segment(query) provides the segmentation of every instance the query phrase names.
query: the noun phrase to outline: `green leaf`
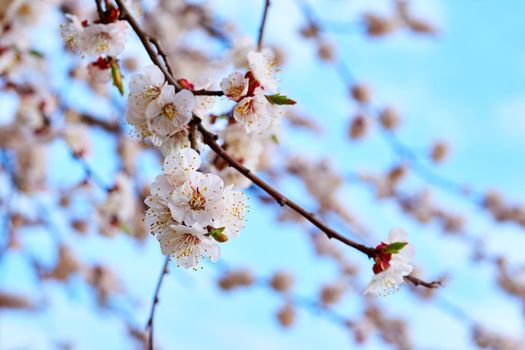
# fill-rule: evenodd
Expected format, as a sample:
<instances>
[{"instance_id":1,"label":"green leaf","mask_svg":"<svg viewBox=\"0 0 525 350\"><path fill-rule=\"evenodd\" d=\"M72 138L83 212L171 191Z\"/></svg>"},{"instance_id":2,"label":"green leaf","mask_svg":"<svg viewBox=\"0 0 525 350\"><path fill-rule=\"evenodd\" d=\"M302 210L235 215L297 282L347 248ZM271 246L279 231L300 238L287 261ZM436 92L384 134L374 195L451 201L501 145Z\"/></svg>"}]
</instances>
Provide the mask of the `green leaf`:
<instances>
[{"instance_id":1,"label":"green leaf","mask_svg":"<svg viewBox=\"0 0 525 350\"><path fill-rule=\"evenodd\" d=\"M38 58L44 58L44 57L43 53L35 49L30 49L29 52L29 54Z\"/></svg>"},{"instance_id":2,"label":"green leaf","mask_svg":"<svg viewBox=\"0 0 525 350\"><path fill-rule=\"evenodd\" d=\"M279 140L277 135L276 134L272 134L271 137L271 139L274 143L279 144Z\"/></svg>"},{"instance_id":3,"label":"green leaf","mask_svg":"<svg viewBox=\"0 0 525 350\"><path fill-rule=\"evenodd\" d=\"M117 87L121 95L124 95L124 88L120 68L118 63L115 59L111 64L111 71L113 80L113 84Z\"/></svg>"},{"instance_id":4,"label":"green leaf","mask_svg":"<svg viewBox=\"0 0 525 350\"><path fill-rule=\"evenodd\" d=\"M267 100L271 103L273 104L280 105L295 105L296 103L297 102L293 100L287 97L288 96L280 95L278 92L277 94L271 95L266 95Z\"/></svg>"},{"instance_id":5,"label":"green leaf","mask_svg":"<svg viewBox=\"0 0 525 350\"><path fill-rule=\"evenodd\" d=\"M393 254L397 254L409 243L407 242L395 242L390 244L384 248L387 253Z\"/></svg>"}]
</instances>

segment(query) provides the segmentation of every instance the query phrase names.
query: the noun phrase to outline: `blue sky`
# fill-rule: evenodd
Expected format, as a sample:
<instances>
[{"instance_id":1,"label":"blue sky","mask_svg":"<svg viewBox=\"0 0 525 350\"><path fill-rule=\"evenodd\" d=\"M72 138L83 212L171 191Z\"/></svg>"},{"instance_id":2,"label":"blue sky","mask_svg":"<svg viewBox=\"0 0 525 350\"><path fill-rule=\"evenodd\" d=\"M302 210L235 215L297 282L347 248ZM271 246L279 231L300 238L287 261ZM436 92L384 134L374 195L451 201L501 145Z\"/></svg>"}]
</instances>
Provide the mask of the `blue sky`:
<instances>
[{"instance_id":1,"label":"blue sky","mask_svg":"<svg viewBox=\"0 0 525 350\"><path fill-rule=\"evenodd\" d=\"M403 32L381 39L367 40L358 33L330 34L342 58L358 79L371 85L377 104L393 104L402 112L403 120L400 137L412 146L420 149L438 138L450 141L453 152L450 159L437 169L440 173L481 190L496 187L514 201L523 200L525 167L522 150L525 145L525 20L525 3L517 0L502 2L483 0L453 1L413 0L414 12L436 24L443 31L438 38L422 38ZM296 325L290 330L282 330L273 319L282 300L264 288L223 294L214 286L218 270L210 264L201 271L186 271L172 267L163 287L156 322L155 335L163 349L203 349L212 347L216 350L257 349L346 349L354 347L350 333L307 311L300 311ZM398 160L375 129L365 142L351 143L346 138L348 120L355 110L334 70L316 60L312 46L297 37L297 28L303 20L292 0L273 1L268 24L267 42L289 48L289 57L281 76L283 91L298 101L299 108L318 120L323 127L321 135L285 130L281 139L287 149L300 149L312 158L329 157L342 173L361 169L382 170ZM471 248L455 238L444 238L435 225L421 226L405 219L395 206L387 202L378 204L368 190L347 183L341 192L348 205L376 233L384 236L392 226L404 226L418 249L416 260L426 277L449 272L453 278L439 294L459 306L480 322L506 334L524 337L523 306L495 289L493 267L469 263ZM92 313L93 298L77 280L66 291L53 283L42 289L51 302L50 311L38 316L14 313L0 313L0 349L51 349L47 336L53 333L53 338L72 341L76 349L130 349L131 345L122 335L122 324L109 313ZM279 268L296 273L296 291L299 295L316 297L318 285L336 278L336 270L331 263L316 258L306 237L307 229L291 225L277 225L268 219L276 216L278 207L262 207L253 200L245 231L223 248L222 257L230 265L250 266L263 277ZM123 237L110 240L92 236L67 238L82 257L89 261L106 261L121 274L134 305L128 300L122 302L140 327L145 323L152 293L162 261L157 243L153 238L143 247ZM462 323L433 306L418 300L403 288L397 295L381 300L381 304L390 314L407 316L417 349L472 349L468 330ZM469 233L486 237L488 248L495 253L507 252L516 262L525 263L520 247L525 243L523 232L513 225L495 225L468 202L435 189L435 200L468 215ZM390 1L364 1L320 0L311 2L327 20L353 21L365 10L389 11ZM232 18L246 34L256 35L262 1L221 0L210 2L223 18ZM19 256L11 253L0 270L0 286L30 292L35 286L28 268ZM53 146L53 165L69 171L55 171L50 174L51 182L74 181L82 172L68 158L62 146L57 144ZM95 132L96 148L90 163L109 181L116 168L113 160L104 158L104 150L112 144L105 134ZM38 231L24 239L36 255L48 260L53 258L46 251L46 232ZM300 185L283 181L283 192L302 203L312 203ZM355 296L349 293L340 308L342 314L357 315L362 308ZM365 258L347 248L347 255L362 267L363 283L368 277L369 265ZM383 343L374 338L364 349L388 349ZM157 170L144 166L144 178L153 178ZM50 41L44 50L49 53L60 44ZM424 184L414 177L408 185L413 188ZM72 100L83 91L69 93ZM111 110L102 106L100 115Z\"/></svg>"}]
</instances>

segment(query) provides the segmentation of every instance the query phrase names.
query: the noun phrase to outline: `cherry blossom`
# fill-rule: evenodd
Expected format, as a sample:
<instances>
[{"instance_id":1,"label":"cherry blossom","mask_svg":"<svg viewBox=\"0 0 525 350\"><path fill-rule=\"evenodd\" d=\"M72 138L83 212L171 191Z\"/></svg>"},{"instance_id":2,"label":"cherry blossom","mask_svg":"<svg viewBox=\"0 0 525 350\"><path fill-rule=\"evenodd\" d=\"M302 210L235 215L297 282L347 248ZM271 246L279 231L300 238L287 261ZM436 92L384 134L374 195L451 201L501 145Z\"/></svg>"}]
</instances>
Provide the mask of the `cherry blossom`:
<instances>
[{"instance_id":1,"label":"cherry blossom","mask_svg":"<svg viewBox=\"0 0 525 350\"><path fill-rule=\"evenodd\" d=\"M145 111L148 129L151 133L157 135L158 139L151 141L160 146L160 140L180 130L191 120L193 110L195 106L195 99L192 93L188 90L182 90L175 94L175 87L169 85L164 85L158 98L154 100L147 106Z\"/></svg>"},{"instance_id":2,"label":"cherry blossom","mask_svg":"<svg viewBox=\"0 0 525 350\"><path fill-rule=\"evenodd\" d=\"M132 179L128 175L121 173L117 175L115 184L112 188L108 190L108 194L106 199L97 209L97 217L99 221L101 234L112 236L116 234L119 230L125 229L125 223L132 218L135 210L135 205Z\"/></svg>"},{"instance_id":3,"label":"cherry blossom","mask_svg":"<svg viewBox=\"0 0 525 350\"><path fill-rule=\"evenodd\" d=\"M276 92L278 84L278 80L276 77L277 70L275 61L275 57L273 53L270 49L265 48L261 52L255 51L250 51L247 56L249 64L250 69L254 76L261 86L263 90L267 93L271 93Z\"/></svg>"},{"instance_id":4,"label":"cherry blossom","mask_svg":"<svg viewBox=\"0 0 525 350\"><path fill-rule=\"evenodd\" d=\"M196 225L191 226L177 225L171 225L158 236L162 254L167 255L172 255L180 266L186 269L191 267L194 268L199 265L202 257L206 257L213 262L218 261L220 254L220 248L217 242L211 237L206 235L207 232L200 226Z\"/></svg>"},{"instance_id":5,"label":"cherry blossom","mask_svg":"<svg viewBox=\"0 0 525 350\"><path fill-rule=\"evenodd\" d=\"M273 110L270 103L260 91L253 96L243 98L234 108L234 119L244 127L247 132L262 132L268 129L272 126L273 120L272 112Z\"/></svg>"},{"instance_id":6,"label":"cherry blossom","mask_svg":"<svg viewBox=\"0 0 525 350\"><path fill-rule=\"evenodd\" d=\"M408 235L403 229L395 228L390 231L387 241L378 247L398 242L407 243L398 253L385 253L386 259L376 258L376 265L374 267L375 274L365 290L365 294L373 294L377 296L385 296L395 292L404 281L404 277L409 275L413 270L413 266L409 263L415 254L415 248L408 241Z\"/></svg>"},{"instance_id":7,"label":"cherry blossom","mask_svg":"<svg viewBox=\"0 0 525 350\"><path fill-rule=\"evenodd\" d=\"M61 25L61 33L67 49L71 52L77 54L91 56L98 56L102 55L113 56L117 56L124 50L127 37L127 23L124 21L118 21L110 23L99 23L87 24L86 21L83 22L74 15L66 15L67 22Z\"/></svg>"},{"instance_id":8,"label":"cherry blossom","mask_svg":"<svg viewBox=\"0 0 525 350\"><path fill-rule=\"evenodd\" d=\"M213 218L218 218L225 209L224 186L223 180L218 176L214 174L205 174L198 172L192 172L188 180L174 191L169 206L173 217L179 222L183 222L187 225L191 225L198 223L204 226L213 224Z\"/></svg>"},{"instance_id":9,"label":"cherry blossom","mask_svg":"<svg viewBox=\"0 0 525 350\"><path fill-rule=\"evenodd\" d=\"M226 78L222 79L220 86L225 96L232 100L237 102L248 93L249 81L243 74L239 72L233 72Z\"/></svg>"}]
</instances>

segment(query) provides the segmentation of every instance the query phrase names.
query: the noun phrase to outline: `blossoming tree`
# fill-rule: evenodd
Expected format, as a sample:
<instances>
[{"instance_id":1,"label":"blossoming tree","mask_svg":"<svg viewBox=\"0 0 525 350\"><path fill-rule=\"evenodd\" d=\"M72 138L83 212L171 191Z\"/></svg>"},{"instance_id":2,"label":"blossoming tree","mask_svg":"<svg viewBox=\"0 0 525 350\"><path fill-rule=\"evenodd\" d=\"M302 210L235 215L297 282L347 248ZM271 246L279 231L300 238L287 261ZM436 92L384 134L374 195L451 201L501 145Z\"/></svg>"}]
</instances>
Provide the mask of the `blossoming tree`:
<instances>
[{"instance_id":1,"label":"blossoming tree","mask_svg":"<svg viewBox=\"0 0 525 350\"><path fill-rule=\"evenodd\" d=\"M411 237L418 233L402 228L401 222L377 237L349 209L350 199L339 196L344 182L355 182L376 192L378 200L389 199L402 209L404 215L420 223L437 222L443 231L457 233L466 230L461 217L434 202L425 192L405 193L399 184L412 172L433 186L450 192L462 200L474 202L497 220L525 224L523 207L508 204L494 192L479 193L439 175L395 134L401 118L394 107L376 107L368 86L356 82L328 39L330 28L305 1L292 2L304 19L301 36L316 47L318 59L338 70L358 113L348 121L348 142L363 139L372 123L377 124L388 144L402 160L384 174L365 173L339 174L329 162L315 160L281 142L284 131L309 130L312 143L326 118L306 118L301 96L289 96L282 91L285 47L265 45L272 5L269 0L263 1L256 36L250 38L219 18L208 5L180 0L155 2L124 0L1 0L0 5L0 81L5 99L16 102L0 128L2 159L4 225L1 258L19 255L28 260L40 284L61 281L66 286L75 277L92 288L100 306L120 316L140 348L157 349L154 327L161 289L168 273L177 267L198 275L203 268L220 270L219 287L224 290L265 285L283 297L284 305L277 313L277 320L286 328L294 323L296 307L318 312L354 334L356 343L364 344L375 328L384 341L400 349L412 348L408 330L402 319L391 317L378 306L376 297L387 297L403 287L418 297L431 298L447 287L444 276L429 276L414 267L415 249ZM268 281L241 267L225 265L220 250L231 241L243 240L242 230L256 231L263 246L267 236L247 221L250 202L259 206L279 206L278 222L295 222L320 257L329 257L341 271L337 281L320 286L319 297L306 301L294 294L292 274L277 270ZM157 280L144 329L137 327L114 301L126 294L110 264L91 263L73 252L83 243L67 237L94 233L144 242L156 241L155 254L166 256ZM366 14L358 24L366 36L377 37L404 30L428 37L438 31L411 11L407 1L398 0L391 15ZM478 346L494 349L520 349L524 343L494 333L472 320L473 340ZM523 298L525 286L511 279L506 259L479 250L478 259L496 263L502 290ZM50 262L27 253L22 236L43 227L55 258ZM0 291L0 308L39 312L39 295L29 299L14 290ZM42 52L33 35L43 21L60 36L64 51ZM363 315L353 320L336 308L345 293L352 291L364 307ZM290 199L285 179L295 179L305 185L309 205ZM102 131L117 145L93 160L91 156L98 140L92 130ZM436 142L427 157L436 164L442 161L449 152L446 143ZM87 105L107 105L119 118L90 113ZM61 167L66 183L52 184L47 177L51 167ZM116 159L117 169L104 175L98 167L111 157ZM60 87L54 84L55 70L68 73ZM83 170L80 180L66 169L74 166ZM459 308L441 301L438 305L450 312ZM157 273L156 266L143 266L149 276ZM153 162L160 170L152 176L147 175ZM103 242L118 251L118 241L108 240ZM365 258L359 264L352 261L357 255ZM249 215L267 215L254 209ZM56 151L59 145L70 154ZM331 103L320 98L318 105ZM66 157L73 165L63 165Z\"/></svg>"}]
</instances>

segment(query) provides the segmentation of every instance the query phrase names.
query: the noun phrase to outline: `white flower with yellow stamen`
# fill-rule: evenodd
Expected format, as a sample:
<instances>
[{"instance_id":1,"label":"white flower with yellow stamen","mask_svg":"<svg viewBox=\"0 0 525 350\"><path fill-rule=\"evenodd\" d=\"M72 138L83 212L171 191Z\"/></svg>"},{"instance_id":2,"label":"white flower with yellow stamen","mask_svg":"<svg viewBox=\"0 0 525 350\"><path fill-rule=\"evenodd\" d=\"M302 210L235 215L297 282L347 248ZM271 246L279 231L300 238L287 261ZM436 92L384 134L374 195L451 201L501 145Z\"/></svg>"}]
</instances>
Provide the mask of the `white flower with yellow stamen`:
<instances>
[{"instance_id":1,"label":"white flower with yellow stamen","mask_svg":"<svg viewBox=\"0 0 525 350\"><path fill-rule=\"evenodd\" d=\"M175 94L175 87L169 85L164 85L158 97L147 105L145 112L148 130L158 138L152 140L158 147L163 139L181 130L192 118L192 112L195 106L195 99L193 94L188 90L182 90Z\"/></svg>"},{"instance_id":2,"label":"white flower with yellow stamen","mask_svg":"<svg viewBox=\"0 0 525 350\"><path fill-rule=\"evenodd\" d=\"M191 267L194 268L199 265L201 258L206 257L213 262L218 261L220 254L220 249L218 243L211 237L206 235L206 231L199 225L188 226L180 225L171 225L158 236L162 254L167 255L172 255L176 260L179 265L187 269Z\"/></svg>"}]
</instances>

